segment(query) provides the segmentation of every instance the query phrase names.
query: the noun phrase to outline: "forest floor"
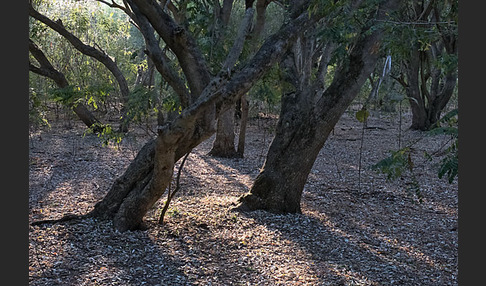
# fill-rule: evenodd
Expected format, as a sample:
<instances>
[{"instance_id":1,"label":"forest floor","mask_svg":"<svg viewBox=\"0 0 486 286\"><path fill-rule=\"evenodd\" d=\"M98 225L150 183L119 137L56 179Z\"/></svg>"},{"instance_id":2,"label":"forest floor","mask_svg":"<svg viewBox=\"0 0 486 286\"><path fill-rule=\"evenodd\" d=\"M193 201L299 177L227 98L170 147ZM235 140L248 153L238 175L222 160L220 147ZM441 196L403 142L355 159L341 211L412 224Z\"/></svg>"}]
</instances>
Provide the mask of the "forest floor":
<instances>
[{"instance_id":1,"label":"forest floor","mask_svg":"<svg viewBox=\"0 0 486 286\"><path fill-rule=\"evenodd\" d=\"M115 231L110 221L83 220L29 227L29 285L350 285L457 285L458 263L458 179L451 184L437 176L438 167L450 138L444 135L427 136L424 132L408 130L410 116L403 116L401 124L398 116L379 113L371 115L362 137L362 126L351 113L345 113L321 151L309 176L302 198L302 214L275 214L259 211L245 213L232 210L238 198L247 192L262 166L272 135L275 118L254 118L249 122L245 157L240 159L225 159L208 156L214 136L194 149L187 159L180 180L181 189L171 204L163 226L157 224L165 198L161 199L145 217L149 230L121 232ZM29 146L29 222L45 219L57 219L68 213L85 214L106 194L114 179L122 174L139 149L149 137L141 128L130 132L118 146L102 146L96 135L83 135L83 126L77 123L71 128L66 128L64 123L53 123L52 129L31 132ZM413 173L407 172L399 179L391 180L369 168L397 148L399 143L403 147L412 144ZM415 192L409 189L418 185L422 201ZM432 155L429 161L424 156L424 151Z\"/></svg>"}]
</instances>

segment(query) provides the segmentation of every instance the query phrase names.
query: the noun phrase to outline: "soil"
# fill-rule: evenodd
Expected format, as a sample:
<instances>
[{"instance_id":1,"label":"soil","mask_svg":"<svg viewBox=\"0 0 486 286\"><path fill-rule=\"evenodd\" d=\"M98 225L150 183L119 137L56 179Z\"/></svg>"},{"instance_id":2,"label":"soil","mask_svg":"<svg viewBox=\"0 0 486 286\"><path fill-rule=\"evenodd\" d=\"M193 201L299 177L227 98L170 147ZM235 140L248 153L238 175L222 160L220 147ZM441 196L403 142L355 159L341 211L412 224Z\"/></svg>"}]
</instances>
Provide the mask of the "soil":
<instances>
[{"instance_id":1,"label":"soil","mask_svg":"<svg viewBox=\"0 0 486 286\"><path fill-rule=\"evenodd\" d=\"M342 117L324 146L309 176L302 198L302 214L275 214L259 211L245 213L232 210L239 197L248 192L263 163L271 140L275 117L260 117L251 119L247 131L247 141L244 159L226 159L207 156L214 137L201 144L189 155L181 175L180 190L172 202L166 215L164 225L159 225L158 221L165 199L161 198L145 218L149 229L120 233L114 229L111 222L86 219L29 227L29 285L458 285L458 182L437 178L438 167L451 140L447 135L427 136L424 132L408 130L410 115L375 113L369 118L366 129L350 111ZM121 143L104 146L95 134L83 135L84 129L81 123L69 124L54 121L51 128L30 133L29 149L29 222L60 218L66 214L86 214L105 195L114 179L120 176L150 135L141 127L128 133ZM398 149L411 144L412 172L406 171L400 179L391 180L369 167L389 155L389 151Z\"/></svg>"}]
</instances>

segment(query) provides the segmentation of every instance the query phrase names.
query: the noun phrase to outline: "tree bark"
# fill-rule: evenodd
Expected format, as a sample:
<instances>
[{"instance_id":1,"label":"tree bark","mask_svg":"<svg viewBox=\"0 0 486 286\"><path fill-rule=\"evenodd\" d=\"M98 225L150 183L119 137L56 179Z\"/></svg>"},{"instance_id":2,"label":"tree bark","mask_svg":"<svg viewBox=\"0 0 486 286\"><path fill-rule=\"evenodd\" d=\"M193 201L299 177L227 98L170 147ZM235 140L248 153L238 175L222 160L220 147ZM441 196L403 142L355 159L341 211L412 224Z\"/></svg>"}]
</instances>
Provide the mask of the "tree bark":
<instances>
[{"instance_id":1,"label":"tree bark","mask_svg":"<svg viewBox=\"0 0 486 286\"><path fill-rule=\"evenodd\" d=\"M216 136L213 144L212 148L208 154L212 156L219 157L231 158L237 155L235 148L235 134L234 130L235 124L235 110L234 106L227 109L218 119Z\"/></svg>"},{"instance_id":2,"label":"tree bark","mask_svg":"<svg viewBox=\"0 0 486 286\"><path fill-rule=\"evenodd\" d=\"M237 156L241 158L243 158L245 149L246 133L248 118L248 114L249 110L248 102L246 98L246 94L241 97L240 102L241 102L240 107L241 107L240 128L238 137L237 152Z\"/></svg>"},{"instance_id":3,"label":"tree bark","mask_svg":"<svg viewBox=\"0 0 486 286\"><path fill-rule=\"evenodd\" d=\"M318 135L324 133L315 122L316 117L309 105L305 107L308 95L303 89L298 93L290 93L282 97L282 107L274 138L271 144L262 170L255 180L249 194L240 198L239 210L253 210L260 209L277 213L301 213L300 203L302 192L308 175L319 152L326 138Z\"/></svg>"},{"instance_id":4,"label":"tree bark","mask_svg":"<svg viewBox=\"0 0 486 286\"><path fill-rule=\"evenodd\" d=\"M216 135L212 148L209 154L213 156L230 158L238 156L238 155L235 149L235 131L234 133L235 125L235 110L234 112L235 105L233 104L231 108L230 108L219 117L218 120ZM240 26L236 38L239 39L243 39L248 33L251 23L253 20L253 12L251 13L247 13L243 21L244 24ZM227 69L231 68L226 62L223 66L223 69ZM240 46L237 48L242 50L244 41L240 41ZM227 59L227 61L232 62L236 62L236 59ZM227 25L227 22L222 24Z\"/></svg>"},{"instance_id":5,"label":"tree bark","mask_svg":"<svg viewBox=\"0 0 486 286\"><path fill-rule=\"evenodd\" d=\"M300 69L295 65L293 74L299 74L299 82L295 84L301 87L294 93L290 93L283 96L280 116L275 135L268 152L266 160L249 193L239 199L240 203L237 208L244 211L260 209L278 213L301 213L300 202L305 183L318 154L338 120L357 95L361 87L371 72L378 58L379 44L383 35L383 29L377 29L370 31L368 27L362 30L357 41L347 59L337 71L331 84L317 101L319 81L309 86L304 86L309 80L310 71L306 67L311 66L307 60L295 61L303 63ZM295 46L293 55L294 59L301 57L307 58L313 54L305 52L309 49L308 43L302 38L304 50ZM388 1L386 6L378 13L382 19L399 1Z\"/></svg>"},{"instance_id":6,"label":"tree bark","mask_svg":"<svg viewBox=\"0 0 486 286\"><path fill-rule=\"evenodd\" d=\"M225 67L206 87L198 98L175 119L159 126L157 139L149 141L142 149L121 177L116 179L110 190L103 200L96 204L89 216L109 218L113 219L115 227L122 231L140 228L143 223L143 218L148 209L160 198L170 182L175 162L213 134L215 130L214 126L201 126L196 123L206 115L207 110L214 109L215 118L226 111L245 93L279 60L297 35L301 33L316 21L316 18L309 18L307 13L304 13L297 18L293 19L278 32L267 40L255 56L240 70L236 72L229 78ZM234 48L228 56L227 65L233 66L237 58L233 54L241 54L241 48ZM248 9L247 13L254 12ZM234 47L241 46L235 43Z\"/></svg>"}]
</instances>

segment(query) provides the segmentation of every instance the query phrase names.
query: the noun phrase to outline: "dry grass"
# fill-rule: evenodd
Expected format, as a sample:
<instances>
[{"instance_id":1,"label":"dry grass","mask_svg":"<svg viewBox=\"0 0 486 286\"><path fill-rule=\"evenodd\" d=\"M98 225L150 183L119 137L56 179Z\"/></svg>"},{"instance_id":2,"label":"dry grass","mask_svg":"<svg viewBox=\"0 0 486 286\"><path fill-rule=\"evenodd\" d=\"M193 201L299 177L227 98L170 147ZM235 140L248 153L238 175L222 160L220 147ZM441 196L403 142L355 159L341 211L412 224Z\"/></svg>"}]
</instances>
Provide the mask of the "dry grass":
<instances>
[{"instance_id":1,"label":"dry grass","mask_svg":"<svg viewBox=\"0 0 486 286\"><path fill-rule=\"evenodd\" d=\"M164 200L157 203L147 216L148 230L120 233L114 230L110 222L86 220L31 227L29 233L29 269L30 285L457 285L457 217L458 197L457 180L452 184L437 178L437 164L442 157L436 155L430 163L420 157L424 150L431 153L440 149L449 139L443 136L426 137L413 146L415 171L424 200L420 204L414 194L407 191L408 177L390 182L382 175L370 170L369 166L385 156L388 150L397 149L398 119L381 114L372 116L368 125L381 128L365 130L361 181L358 187L358 166L361 126L352 116L344 115L322 150L309 177L302 199L303 214L278 215L259 211L242 214L231 210L239 197L248 191L262 164L270 139L272 119L251 120L248 132L245 159L223 159L207 156L212 140L202 143L189 157L182 174L181 190L172 203L163 226L156 225ZM82 136L82 126L66 129L59 125L50 130L31 134L30 151L29 221L58 218L67 213L83 214L87 212L104 196L113 180L122 173L145 140L142 131L130 134L118 148L101 146L95 135ZM408 131L403 126L402 143L412 142L424 136L422 132Z\"/></svg>"}]
</instances>

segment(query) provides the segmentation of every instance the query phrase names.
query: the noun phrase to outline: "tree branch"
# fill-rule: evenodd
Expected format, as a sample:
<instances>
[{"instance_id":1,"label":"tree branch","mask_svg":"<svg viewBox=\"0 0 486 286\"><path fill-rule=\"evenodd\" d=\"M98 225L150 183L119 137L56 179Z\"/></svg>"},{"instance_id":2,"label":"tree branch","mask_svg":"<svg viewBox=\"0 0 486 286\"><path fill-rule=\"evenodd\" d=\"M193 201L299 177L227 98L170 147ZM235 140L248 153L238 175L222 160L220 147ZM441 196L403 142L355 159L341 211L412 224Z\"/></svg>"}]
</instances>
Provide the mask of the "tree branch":
<instances>
[{"instance_id":1,"label":"tree branch","mask_svg":"<svg viewBox=\"0 0 486 286\"><path fill-rule=\"evenodd\" d=\"M135 6L139 12L135 14L143 15L150 23L154 29L161 37L167 45L173 52L176 56L187 80L193 99L198 96L209 82L211 78L208 67L200 50L197 45L195 40L186 29L176 23L163 9L155 0L126 0L135 12Z\"/></svg>"},{"instance_id":2,"label":"tree branch","mask_svg":"<svg viewBox=\"0 0 486 286\"><path fill-rule=\"evenodd\" d=\"M33 64L29 63L29 70L38 74L49 78L55 81L60 88L66 88L69 84L64 75L64 74L56 70L52 65L45 55L31 39L29 39L29 51L34 57L40 65L40 67L35 67Z\"/></svg>"},{"instance_id":3,"label":"tree branch","mask_svg":"<svg viewBox=\"0 0 486 286\"><path fill-rule=\"evenodd\" d=\"M124 76L114 61L107 55L103 52L91 46L84 44L81 40L71 33L65 29L60 20L56 21L56 22L43 15L34 9L29 1L29 15L35 19L45 24L49 27L57 32L72 44L74 48L75 48L82 53L95 59L102 63L114 76L118 83L122 97L122 98L126 103L128 100L128 94L129 92L128 85Z\"/></svg>"},{"instance_id":4,"label":"tree branch","mask_svg":"<svg viewBox=\"0 0 486 286\"><path fill-rule=\"evenodd\" d=\"M29 39L29 51L39 63L40 67L35 66L29 62L29 70L40 75L53 79L57 86L61 88L65 88L69 86L69 84L63 73L62 73L55 69L45 55L31 39ZM94 125L100 122L88 109L85 105L81 103L75 104L67 104L77 115L83 123L90 128L93 126L93 131L97 132L101 131L100 127Z\"/></svg>"},{"instance_id":5,"label":"tree branch","mask_svg":"<svg viewBox=\"0 0 486 286\"><path fill-rule=\"evenodd\" d=\"M155 37L153 28L146 17L141 13L135 4L132 8L136 16L132 19L137 22L140 31L144 37L147 50L147 56L150 58L161 75L180 97L182 107L187 107L191 102L191 96L183 81L169 65L170 60L161 49L158 42Z\"/></svg>"},{"instance_id":6,"label":"tree branch","mask_svg":"<svg viewBox=\"0 0 486 286\"><path fill-rule=\"evenodd\" d=\"M229 53L222 68L224 71L232 69L236 63L242 51L245 40L250 28L252 22L254 11L253 7L245 10L245 15L241 23L238 31L237 36Z\"/></svg>"}]
</instances>

